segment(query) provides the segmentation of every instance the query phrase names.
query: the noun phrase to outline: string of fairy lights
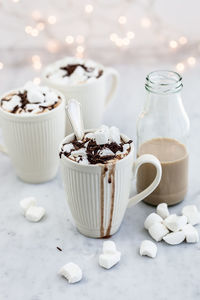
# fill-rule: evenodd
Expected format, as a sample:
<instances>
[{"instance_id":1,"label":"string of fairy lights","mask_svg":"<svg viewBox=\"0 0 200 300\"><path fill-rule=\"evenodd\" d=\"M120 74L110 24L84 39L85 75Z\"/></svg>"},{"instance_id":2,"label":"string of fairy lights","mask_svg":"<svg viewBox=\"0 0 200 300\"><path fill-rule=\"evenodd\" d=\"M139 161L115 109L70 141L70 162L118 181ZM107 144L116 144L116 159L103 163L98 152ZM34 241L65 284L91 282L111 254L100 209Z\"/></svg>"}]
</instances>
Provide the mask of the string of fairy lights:
<instances>
[{"instance_id":1,"label":"string of fairy lights","mask_svg":"<svg viewBox=\"0 0 200 300\"><path fill-rule=\"evenodd\" d=\"M150 52L149 48L141 50L136 42L137 38L137 26L139 26L146 34L153 33L158 39L161 51L160 55L164 57L166 54L173 59L175 68L179 72L183 72L188 67L193 67L197 64L197 59L200 53L200 43L190 41L188 37L178 32L174 33L174 29L165 24L155 11L155 4L156 0L150 0L145 3L135 0L121 0L124 4L125 8L119 10L119 13L113 21L111 27L116 29L112 32L102 32L99 38L99 43L98 47L101 49L106 49L107 53L111 52L112 59L117 58L123 55L130 58L135 57L136 52L145 55ZM51 54L55 54L66 53L81 58L89 56L93 48L95 53L95 46L92 40L97 40L98 36L94 37L95 34L93 30L94 22L97 18L96 11L100 2L89 0L89 3L83 3L81 14L76 18L81 18L82 22L86 23L90 29L84 35L81 31L75 34L67 34L61 38L57 36L55 28L60 19L56 14L56 9L55 14L45 15L41 9L33 9L28 19L23 13L23 8L18 14L18 18L24 18L28 22L23 29L28 38L37 39L41 34L45 41L44 49L39 49ZM130 21L129 9L132 4L138 5L142 5L143 14L136 26L131 26ZM36 72L40 71L43 65L42 59L42 55L35 53L31 55L30 59L33 70ZM13 8L8 10L11 15L15 15L15 5L20 5L24 0L6 0L13 4ZM5 62L0 59L0 71L5 67ZM41 82L38 76L34 78L34 82L38 84ZM178 62L176 57L180 57L180 53L183 58ZM103 23L106 17L102 14ZM173 33L173 39L170 38L172 31ZM104 2L105 8L108 3Z\"/></svg>"}]
</instances>

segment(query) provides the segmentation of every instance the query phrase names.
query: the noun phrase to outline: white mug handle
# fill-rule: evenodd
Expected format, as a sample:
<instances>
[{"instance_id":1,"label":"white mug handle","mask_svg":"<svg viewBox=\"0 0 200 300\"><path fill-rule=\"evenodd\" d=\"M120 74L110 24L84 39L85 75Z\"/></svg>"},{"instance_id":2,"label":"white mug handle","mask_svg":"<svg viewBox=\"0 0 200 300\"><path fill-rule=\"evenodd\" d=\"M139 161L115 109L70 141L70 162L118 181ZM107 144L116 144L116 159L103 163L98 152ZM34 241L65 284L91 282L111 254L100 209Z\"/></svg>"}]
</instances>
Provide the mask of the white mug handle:
<instances>
[{"instance_id":1,"label":"white mug handle","mask_svg":"<svg viewBox=\"0 0 200 300\"><path fill-rule=\"evenodd\" d=\"M105 105L106 105L112 100L116 93L119 83L119 74L114 68L108 67L110 68L106 68L106 74L104 74L108 77L111 76L112 80L112 82L110 90L108 92L107 99L106 97Z\"/></svg>"},{"instance_id":2,"label":"white mug handle","mask_svg":"<svg viewBox=\"0 0 200 300\"><path fill-rule=\"evenodd\" d=\"M134 178L137 174L138 170L140 166L146 163L149 163L154 165L157 171L156 177L155 178L153 182L143 191L129 199L128 206L129 207L136 204L152 193L156 188L160 182L162 174L162 168L159 160L154 156L150 154L145 154L141 156L134 162L133 168L133 172Z\"/></svg>"}]
</instances>

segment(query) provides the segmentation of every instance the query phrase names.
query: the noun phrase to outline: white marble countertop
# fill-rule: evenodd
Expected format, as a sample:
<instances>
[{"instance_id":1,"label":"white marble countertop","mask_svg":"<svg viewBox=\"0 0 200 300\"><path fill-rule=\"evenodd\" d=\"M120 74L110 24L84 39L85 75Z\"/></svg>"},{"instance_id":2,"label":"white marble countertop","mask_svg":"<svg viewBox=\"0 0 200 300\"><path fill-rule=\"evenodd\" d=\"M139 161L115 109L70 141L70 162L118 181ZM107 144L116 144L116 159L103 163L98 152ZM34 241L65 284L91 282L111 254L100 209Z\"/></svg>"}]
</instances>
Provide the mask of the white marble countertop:
<instances>
[{"instance_id":1,"label":"white marble countertop","mask_svg":"<svg viewBox=\"0 0 200 300\"><path fill-rule=\"evenodd\" d=\"M0 300L62 300L67 299L74 300L99 299L110 300L114 299L121 300L127 299L144 300L175 300L200 299L200 244L182 244L178 246L169 246L161 242L158 246L158 254L156 260L138 256L138 249L141 241L149 236L143 226L144 218L155 209L142 203L127 210L124 221L119 232L112 237L122 254L121 262L111 270L104 270L98 266L98 258L102 245L102 240L89 239L78 233L72 223L71 218L66 202L59 173L53 181L44 184L34 185L22 183L15 175L8 157L0 154L0 256ZM116 125L125 133L135 140L135 122L144 100L144 79L147 72L158 67L157 65L147 67L133 66L116 66L121 74L121 87L115 102L110 105L105 113L104 120L108 125ZM195 69L188 70L184 75L185 86L183 91L184 103L191 120L191 133L189 141L190 159L189 191L184 203L171 208L171 212L179 213L183 204L194 203L200 207L200 182L199 178L200 158L199 152L200 142L199 130L200 126L200 83L199 74L200 68L196 67ZM19 207L19 199L31 195L37 196L40 204L46 208L47 216L39 223L30 223L21 215ZM0 91L3 92L14 87L23 85L26 80L34 76L29 69L14 70L1 71L1 84ZM81 266L84 275L83 279L79 284L71 285L57 274L60 267L69 261L73 261ZM62 252L56 250L57 245L62 248Z\"/></svg>"}]
</instances>

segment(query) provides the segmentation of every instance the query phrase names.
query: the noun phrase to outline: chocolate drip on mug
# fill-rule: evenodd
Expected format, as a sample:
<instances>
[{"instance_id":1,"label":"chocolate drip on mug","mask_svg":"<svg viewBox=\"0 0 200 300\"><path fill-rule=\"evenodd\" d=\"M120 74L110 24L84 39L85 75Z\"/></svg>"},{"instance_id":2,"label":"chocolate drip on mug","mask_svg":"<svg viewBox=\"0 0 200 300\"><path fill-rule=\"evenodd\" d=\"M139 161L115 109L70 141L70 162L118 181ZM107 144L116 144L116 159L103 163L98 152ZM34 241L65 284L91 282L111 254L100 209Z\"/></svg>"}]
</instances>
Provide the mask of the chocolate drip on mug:
<instances>
[{"instance_id":1,"label":"chocolate drip on mug","mask_svg":"<svg viewBox=\"0 0 200 300\"><path fill-rule=\"evenodd\" d=\"M110 218L108 227L106 233L106 237L109 237L110 235L112 224L113 214L114 208L114 204L115 188L115 164L113 164L109 172L109 175L108 182L111 183L111 201L110 214Z\"/></svg>"},{"instance_id":2,"label":"chocolate drip on mug","mask_svg":"<svg viewBox=\"0 0 200 300\"><path fill-rule=\"evenodd\" d=\"M100 190L101 188L100 194L101 192L100 196L101 214L101 220L100 233L100 237L104 237L104 180L106 173L108 170L107 166L105 165L101 167L101 175Z\"/></svg>"}]
</instances>

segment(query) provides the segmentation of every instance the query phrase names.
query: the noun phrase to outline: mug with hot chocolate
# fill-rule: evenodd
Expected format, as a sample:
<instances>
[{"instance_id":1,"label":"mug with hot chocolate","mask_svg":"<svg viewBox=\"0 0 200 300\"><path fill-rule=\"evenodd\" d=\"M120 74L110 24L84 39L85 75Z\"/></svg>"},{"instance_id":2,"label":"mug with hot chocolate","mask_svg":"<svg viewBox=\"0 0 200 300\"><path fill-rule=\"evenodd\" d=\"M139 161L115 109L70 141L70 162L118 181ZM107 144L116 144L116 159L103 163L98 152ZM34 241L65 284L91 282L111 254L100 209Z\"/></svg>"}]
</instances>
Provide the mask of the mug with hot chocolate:
<instances>
[{"instance_id":1,"label":"mug with hot chocolate","mask_svg":"<svg viewBox=\"0 0 200 300\"><path fill-rule=\"evenodd\" d=\"M44 86L39 86L35 85L31 82L28 82L25 86L6 93L1 97L0 104L0 117L1 127L6 148L1 147L8 155L10 157L16 173L21 180L31 183L38 183L47 181L55 177L58 169L58 158L57 152L58 146L64 135L65 111L64 113L65 100L64 96L57 90Z\"/></svg>"},{"instance_id":2,"label":"mug with hot chocolate","mask_svg":"<svg viewBox=\"0 0 200 300\"><path fill-rule=\"evenodd\" d=\"M67 57L47 66L43 74L43 80L45 84L62 92L67 100L74 98L78 100L81 104L84 124L85 124L85 128L98 128L102 123L103 114L106 106L115 96L119 82L119 73L113 68L104 66L90 59L83 59L72 57ZM66 120L66 133L68 134L72 132L72 128L67 118Z\"/></svg>"},{"instance_id":3,"label":"mug with hot chocolate","mask_svg":"<svg viewBox=\"0 0 200 300\"><path fill-rule=\"evenodd\" d=\"M137 203L142 200L147 196L156 188L160 181L162 171L159 161L152 155L143 155L135 161L134 156L135 147L132 140L120 132L118 128L103 126L97 129L84 130L80 125L81 123L76 116L80 115L77 108L79 104L76 100L71 100L68 105L68 114L72 105L71 113L78 112L70 117L74 130L74 134L68 135L62 142L60 146L60 156L62 171L62 176L67 200L76 226L81 233L87 236L94 237L108 237L116 232L119 228L122 222L127 207ZM129 199L131 180L135 175L140 167L146 163L153 164L157 171L155 179L145 190Z\"/></svg>"}]
</instances>

